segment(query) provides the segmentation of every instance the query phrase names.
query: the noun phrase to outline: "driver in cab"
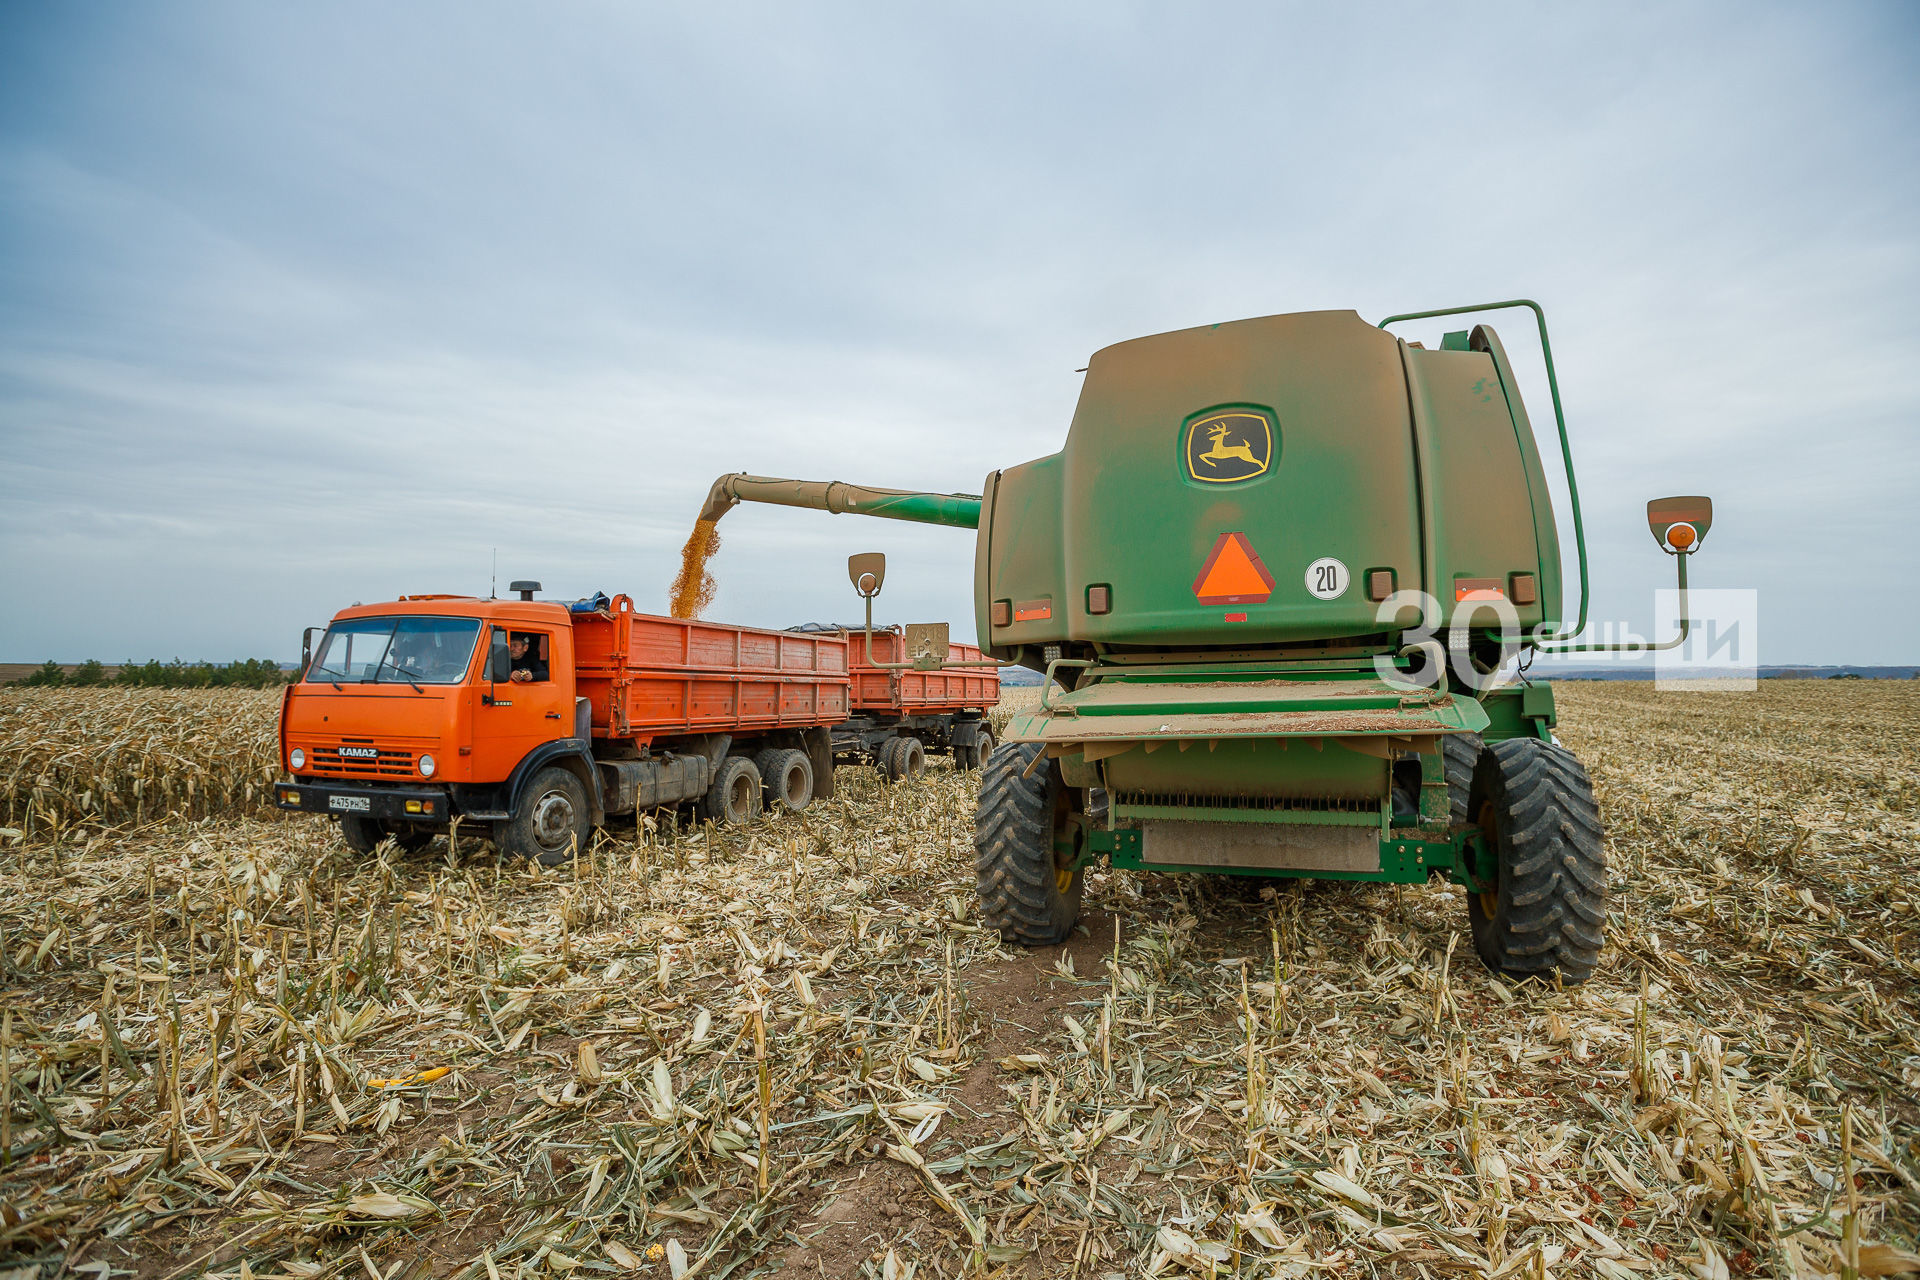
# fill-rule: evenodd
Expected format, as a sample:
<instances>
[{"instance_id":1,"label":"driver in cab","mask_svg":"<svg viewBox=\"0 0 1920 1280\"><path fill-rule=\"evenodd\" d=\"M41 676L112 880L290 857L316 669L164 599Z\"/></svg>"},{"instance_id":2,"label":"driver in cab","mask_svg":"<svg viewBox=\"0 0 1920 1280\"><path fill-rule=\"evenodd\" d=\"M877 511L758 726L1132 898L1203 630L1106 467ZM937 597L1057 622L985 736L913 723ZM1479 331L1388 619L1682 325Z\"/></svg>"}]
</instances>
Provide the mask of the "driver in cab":
<instances>
[{"instance_id":1,"label":"driver in cab","mask_svg":"<svg viewBox=\"0 0 1920 1280\"><path fill-rule=\"evenodd\" d=\"M548 663L542 652L544 643L529 633L510 633L508 644L510 663L509 681L517 683L542 682L549 680Z\"/></svg>"}]
</instances>

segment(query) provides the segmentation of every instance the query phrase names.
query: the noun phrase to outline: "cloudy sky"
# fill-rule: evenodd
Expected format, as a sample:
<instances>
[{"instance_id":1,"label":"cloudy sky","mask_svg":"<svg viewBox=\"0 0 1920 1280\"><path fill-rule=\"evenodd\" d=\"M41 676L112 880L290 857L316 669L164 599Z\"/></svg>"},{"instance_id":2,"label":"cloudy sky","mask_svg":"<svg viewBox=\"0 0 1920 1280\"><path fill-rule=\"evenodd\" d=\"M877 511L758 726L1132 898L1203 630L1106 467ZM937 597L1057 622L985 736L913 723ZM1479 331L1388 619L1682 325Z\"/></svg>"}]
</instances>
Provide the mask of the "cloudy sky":
<instances>
[{"instance_id":1,"label":"cloudy sky","mask_svg":"<svg viewBox=\"0 0 1920 1280\"><path fill-rule=\"evenodd\" d=\"M1139 334L1282 311L1351 307L1365 316L1522 295L1547 305L1588 518L1597 617L1646 624L1670 569L1642 522L1647 497L1705 491L1719 510L1695 583L1760 591L1765 662L1915 662L1920 297L1920 10L1911 4L1795 6L1075 5L512 5L58 5L0 7L0 661L297 655L300 630L349 603L417 591L486 592L491 563L559 594L625 590L658 611L693 512L716 473L733 470L973 492L987 471L1059 448L1091 350ZM854 613L845 554L888 551L886 614L970 623L968 534L752 506L728 517L714 617L770 625ZM1505 320L1515 362L1537 366L1537 346ZM1551 419L1538 378L1528 385L1537 423Z\"/></svg>"}]
</instances>

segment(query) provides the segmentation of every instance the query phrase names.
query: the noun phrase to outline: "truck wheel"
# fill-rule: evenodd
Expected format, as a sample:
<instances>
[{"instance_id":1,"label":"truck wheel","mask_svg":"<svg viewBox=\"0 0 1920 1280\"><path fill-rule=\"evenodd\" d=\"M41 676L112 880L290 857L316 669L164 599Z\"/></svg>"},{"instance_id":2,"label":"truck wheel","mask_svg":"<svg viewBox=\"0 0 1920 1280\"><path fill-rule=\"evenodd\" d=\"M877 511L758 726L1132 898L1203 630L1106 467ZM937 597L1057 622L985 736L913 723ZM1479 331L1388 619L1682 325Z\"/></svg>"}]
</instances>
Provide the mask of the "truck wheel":
<instances>
[{"instance_id":1,"label":"truck wheel","mask_svg":"<svg viewBox=\"0 0 1920 1280\"><path fill-rule=\"evenodd\" d=\"M587 842L591 819L585 789L578 777L566 769L550 766L539 770L525 791L514 817L496 825L496 844L508 855L526 858L550 867L564 864Z\"/></svg>"},{"instance_id":2,"label":"truck wheel","mask_svg":"<svg viewBox=\"0 0 1920 1280\"><path fill-rule=\"evenodd\" d=\"M1478 734L1452 733L1441 736L1441 746L1450 805L1450 822L1455 828L1471 822L1469 803L1476 764L1484 748L1484 742Z\"/></svg>"},{"instance_id":3,"label":"truck wheel","mask_svg":"<svg viewBox=\"0 0 1920 1280\"><path fill-rule=\"evenodd\" d=\"M1473 779L1471 807L1495 855L1496 888L1469 896L1468 909L1476 951L1491 970L1512 976L1559 980L1569 985L1587 980L1600 959L1606 910L1606 875L1602 826L1586 771L1568 749L1539 739L1515 738L1490 744L1480 757Z\"/></svg>"},{"instance_id":4,"label":"truck wheel","mask_svg":"<svg viewBox=\"0 0 1920 1280\"><path fill-rule=\"evenodd\" d=\"M755 754L754 763L763 781L765 807L772 809L776 804L791 812L799 812L807 808L813 797L813 775L812 764L805 752L791 749L771 749Z\"/></svg>"},{"instance_id":5,"label":"truck wheel","mask_svg":"<svg viewBox=\"0 0 1920 1280\"><path fill-rule=\"evenodd\" d=\"M957 768L964 770L972 770L982 768L994 749L994 740L991 732L983 723L976 733L973 745L969 747L958 747L954 749L954 761Z\"/></svg>"},{"instance_id":6,"label":"truck wheel","mask_svg":"<svg viewBox=\"0 0 1920 1280\"><path fill-rule=\"evenodd\" d=\"M761 776L752 759L744 756L729 756L722 762L707 792L697 803L698 818L720 825L741 825L752 821L761 815L763 786Z\"/></svg>"},{"instance_id":7,"label":"truck wheel","mask_svg":"<svg viewBox=\"0 0 1920 1280\"><path fill-rule=\"evenodd\" d=\"M385 836L381 824L374 819L356 814L345 814L340 817L340 833L345 844L356 853L371 854Z\"/></svg>"},{"instance_id":8,"label":"truck wheel","mask_svg":"<svg viewBox=\"0 0 1920 1280\"><path fill-rule=\"evenodd\" d=\"M432 841L437 833L433 829L412 823L397 822L386 825L385 834L394 840L401 850L408 853L416 853L426 848Z\"/></svg>"},{"instance_id":9,"label":"truck wheel","mask_svg":"<svg viewBox=\"0 0 1920 1280\"><path fill-rule=\"evenodd\" d=\"M1038 743L1000 745L989 758L984 769L975 822L977 888L983 923L998 930L1004 941L1030 947L1053 945L1066 940L1078 919L1085 877L1084 868L1069 871L1061 864L1072 860L1071 852L1054 849L1054 832L1065 827L1069 799L1052 763L1045 763L1029 776L1026 771L1042 748Z\"/></svg>"},{"instance_id":10,"label":"truck wheel","mask_svg":"<svg viewBox=\"0 0 1920 1280\"><path fill-rule=\"evenodd\" d=\"M891 761L894 752L905 739L898 736L886 738L873 753L873 768L887 781L896 780Z\"/></svg>"},{"instance_id":11,"label":"truck wheel","mask_svg":"<svg viewBox=\"0 0 1920 1280\"><path fill-rule=\"evenodd\" d=\"M887 775L890 781L901 781L919 774L924 771L926 758L924 745L916 738L910 737L896 738L896 744L887 759Z\"/></svg>"}]
</instances>

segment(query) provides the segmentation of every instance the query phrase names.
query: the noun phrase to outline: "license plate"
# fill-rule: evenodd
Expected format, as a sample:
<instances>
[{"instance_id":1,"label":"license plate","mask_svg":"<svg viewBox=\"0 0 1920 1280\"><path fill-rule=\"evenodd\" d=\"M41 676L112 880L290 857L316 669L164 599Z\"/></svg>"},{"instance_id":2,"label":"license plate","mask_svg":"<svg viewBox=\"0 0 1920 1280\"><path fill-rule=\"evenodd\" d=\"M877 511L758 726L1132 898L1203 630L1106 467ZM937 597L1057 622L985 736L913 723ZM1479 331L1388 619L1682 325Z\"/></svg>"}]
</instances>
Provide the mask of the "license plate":
<instances>
[{"instance_id":1,"label":"license plate","mask_svg":"<svg viewBox=\"0 0 1920 1280\"><path fill-rule=\"evenodd\" d=\"M370 811L370 801L369 797L336 795L329 798L329 808L336 811L365 812Z\"/></svg>"}]
</instances>

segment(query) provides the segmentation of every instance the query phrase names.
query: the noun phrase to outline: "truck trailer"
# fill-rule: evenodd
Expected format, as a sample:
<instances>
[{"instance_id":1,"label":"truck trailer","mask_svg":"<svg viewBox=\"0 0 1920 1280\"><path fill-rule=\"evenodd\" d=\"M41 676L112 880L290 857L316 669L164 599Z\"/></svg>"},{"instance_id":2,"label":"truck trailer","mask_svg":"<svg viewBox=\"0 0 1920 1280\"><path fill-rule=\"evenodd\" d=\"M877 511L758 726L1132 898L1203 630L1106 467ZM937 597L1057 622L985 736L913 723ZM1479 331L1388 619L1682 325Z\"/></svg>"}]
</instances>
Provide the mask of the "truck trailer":
<instances>
[{"instance_id":1,"label":"truck trailer","mask_svg":"<svg viewBox=\"0 0 1920 1280\"><path fill-rule=\"evenodd\" d=\"M945 624L922 624L914 627L947 665L932 669L914 667L907 645L907 629L897 626L872 628L870 645L861 626L813 623L792 630L845 635L850 643L851 715L832 731L834 761L842 765L870 765L891 782L920 774L929 755L949 755L958 770L981 768L994 747L994 737L986 714L999 700L999 673L976 646L947 641Z\"/></svg>"},{"instance_id":2,"label":"truck trailer","mask_svg":"<svg viewBox=\"0 0 1920 1280\"><path fill-rule=\"evenodd\" d=\"M403 848L420 848L455 822L490 836L504 852L557 866L586 843L592 826L610 816L692 801L700 818L726 824L750 821L769 803L796 811L833 792L834 730L848 720L851 704L850 644L845 633L769 630L640 614L626 595L565 603L534 600L538 582L514 582L518 600L420 594L341 610L304 657L301 677L284 691L280 723L281 763L292 779L275 787L278 809L336 817L346 843L364 853L390 837Z\"/></svg>"}]
</instances>

